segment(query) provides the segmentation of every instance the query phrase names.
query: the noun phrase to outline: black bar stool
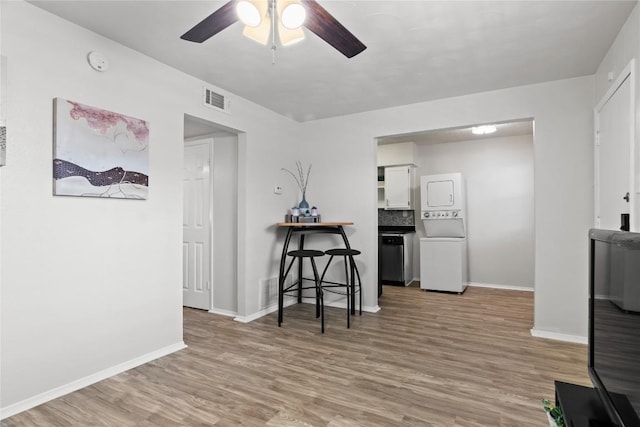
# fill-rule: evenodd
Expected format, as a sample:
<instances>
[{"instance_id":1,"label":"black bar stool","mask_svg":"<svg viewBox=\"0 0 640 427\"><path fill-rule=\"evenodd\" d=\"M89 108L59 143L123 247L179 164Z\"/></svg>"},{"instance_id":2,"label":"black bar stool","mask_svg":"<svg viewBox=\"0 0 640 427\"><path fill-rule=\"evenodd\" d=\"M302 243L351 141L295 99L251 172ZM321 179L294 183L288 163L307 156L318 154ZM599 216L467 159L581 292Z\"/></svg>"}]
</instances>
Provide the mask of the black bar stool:
<instances>
[{"instance_id":1,"label":"black bar stool","mask_svg":"<svg viewBox=\"0 0 640 427\"><path fill-rule=\"evenodd\" d=\"M355 294L359 293L359 314L362 315L362 302L361 281L358 269L353 257L362 254L358 250L347 248L329 249L323 253L330 256L329 260L323 271L320 281L321 290L325 290L332 293L346 296L347 304L347 327L350 328L350 315L355 313ZM326 273L334 257L343 257L345 272L345 282L343 283L324 281ZM356 291L355 280L357 276L358 287Z\"/></svg>"},{"instance_id":2,"label":"black bar stool","mask_svg":"<svg viewBox=\"0 0 640 427\"><path fill-rule=\"evenodd\" d=\"M321 286L321 281L319 277L317 267L315 262L315 258L324 256L324 252L317 250L309 250L301 249L287 252L287 255L292 257L291 261L288 266L279 285L279 297L280 301L286 293L298 292L298 299L300 302L302 290L307 289L315 289L316 293L316 318L321 317L321 330L323 334L325 330L324 323L324 316L323 293ZM303 280L312 280L301 277L296 282L285 288L282 286L295 261L299 260L301 267L304 258L309 258L312 267L314 276L313 280L314 286L303 286ZM303 270L300 267L299 271Z\"/></svg>"}]
</instances>

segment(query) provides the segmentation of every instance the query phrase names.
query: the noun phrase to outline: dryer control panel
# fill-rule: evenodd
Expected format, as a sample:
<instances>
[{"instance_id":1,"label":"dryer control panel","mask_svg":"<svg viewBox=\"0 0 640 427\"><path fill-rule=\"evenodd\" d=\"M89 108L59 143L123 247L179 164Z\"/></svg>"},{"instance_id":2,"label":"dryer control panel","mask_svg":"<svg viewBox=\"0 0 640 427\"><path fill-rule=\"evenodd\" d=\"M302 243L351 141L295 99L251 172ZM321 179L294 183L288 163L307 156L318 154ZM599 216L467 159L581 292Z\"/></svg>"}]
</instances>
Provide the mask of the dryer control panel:
<instances>
[{"instance_id":1,"label":"dryer control panel","mask_svg":"<svg viewBox=\"0 0 640 427\"><path fill-rule=\"evenodd\" d=\"M461 210L452 210L442 211L423 211L422 215L423 219L451 219L460 218L463 216Z\"/></svg>"}]
</instances>

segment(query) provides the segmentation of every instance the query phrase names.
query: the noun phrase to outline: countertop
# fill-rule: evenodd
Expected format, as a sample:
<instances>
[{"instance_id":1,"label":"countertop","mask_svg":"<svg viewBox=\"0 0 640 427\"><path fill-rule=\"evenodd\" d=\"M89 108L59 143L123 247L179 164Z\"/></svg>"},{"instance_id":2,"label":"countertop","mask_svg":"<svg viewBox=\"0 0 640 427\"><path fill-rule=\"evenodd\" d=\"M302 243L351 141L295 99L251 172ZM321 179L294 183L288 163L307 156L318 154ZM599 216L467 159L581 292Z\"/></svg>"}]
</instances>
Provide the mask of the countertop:
<instances>
[{"instance_id":1,"label":"countertop","mask_svg":"<svg viewBox=\"0 0 640 427\"><path fill-rule=\"evenodd\" d=\"M315 222L317 223L311 222L282 222L275 224L279 227L334 227L348 225L353 225L353 222Z\"/></svg>"},{"instance_id":2,"label":"countertop","mask_svg":"<svg viewBox=\"0 0 640 427\"><path fill-rule=\"evenodd\" d=\"M378 226L378 230L379 234L404 234L415 233L415 226Z\"/></svg>"}]
</instances>

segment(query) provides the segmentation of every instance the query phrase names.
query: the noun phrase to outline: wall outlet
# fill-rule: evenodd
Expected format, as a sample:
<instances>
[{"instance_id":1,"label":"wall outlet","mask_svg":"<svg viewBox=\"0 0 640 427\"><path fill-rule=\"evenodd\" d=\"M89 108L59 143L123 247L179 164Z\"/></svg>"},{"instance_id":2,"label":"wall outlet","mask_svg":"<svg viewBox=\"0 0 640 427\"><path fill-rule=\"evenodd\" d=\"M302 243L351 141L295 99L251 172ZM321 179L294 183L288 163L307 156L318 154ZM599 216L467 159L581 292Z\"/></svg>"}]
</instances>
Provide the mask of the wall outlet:
<instances>
[{"instance_id":1,"label":"wall outlet","mask_svg":"<svg viewBox=\"0 0 640 427\"><path fill-rule=\"evenodd\" d=\"M280 186L274 186L273 190L274 194L278 194L278 195L282 194L283 190L284 189Z\"/></svg>"}]
</instances>

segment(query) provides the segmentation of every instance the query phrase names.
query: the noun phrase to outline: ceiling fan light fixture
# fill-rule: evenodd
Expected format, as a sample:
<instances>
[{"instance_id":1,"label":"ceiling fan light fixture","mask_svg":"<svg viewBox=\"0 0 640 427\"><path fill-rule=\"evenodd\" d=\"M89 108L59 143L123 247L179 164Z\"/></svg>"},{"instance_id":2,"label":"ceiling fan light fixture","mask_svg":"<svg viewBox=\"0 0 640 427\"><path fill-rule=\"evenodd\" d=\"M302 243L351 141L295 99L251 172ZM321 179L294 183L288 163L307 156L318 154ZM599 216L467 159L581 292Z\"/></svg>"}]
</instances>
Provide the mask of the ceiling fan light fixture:
<instances>
[{"instance_id":1,"label":"ceiling fan light fixture","mask_svg":"<svg viewBox=\"0 0 640 427\"><path fill-rule=\"evenodd\" d=\"M472 133L476 135L484 135L493 133L497 131L497 127L494 125L481 125L483 126L472 127Z\"/></svg>"},{"instance_id":2,"label":"ceiling fan light fixture","mask_svg":"<svg viewBox=\"0 0 640 427\"><path fill-rule=\"evenodd\" d=\"M245 26L243 33L244 36L253 40L263 45L267 45L269 41L269 37L271 30L271 26L270 19L267 17L263 19L259 26L253 27L249 26Z\"/></svg>"},{"instance_id":3,"label":"ceiling fan light fixture","mask_svg":"<svg viewBox=\"0 0 640 427\"><path fill-rule=\"evenodd\" d=\"M245 25L243 32L244 36L253 40L263 45L267 45L271 29L271 20L269 14L269 2L266 0L241 0L238 4L238 8L241 3L249 3L251 7L255 8L260 19L259 23L255 26Z\"/></svg>"},{"instance_id":4,"label":"ceiling fan light fixture","mask_svg":"<svg viewBox=\"0 0 640 427\"><path fill-rule=\"evenodd\" d=\"M237 3L236 8L236 12L240 20L247 26L252 27L256 27L260 25L262 21L262 15L258 7L254 2L247 0L242 0Z\"/></svg>"},{"instance_id":5,"label":"ceiling fan light fixture","mask_svg":"<svg viewBox=\"0 0 640 427\"><path fill-rule=\"evenodd\" d=\"M285 27L282 23L278 23L278 33L281 45L284 46L288 46L304 40L305 37L304 32L301 27L294 29L289 29Z\"/></svg>"},{"instance_id":6,"label":"ceiling fan light fixture","mask_svg":"<svg viewBox=\"0 0 640 427\"><path fill-rule=\"evenodd\" d=\"M285 4L280 15L280 21L285 28L292 30L299 28L304 24L306 17L306 10L302 4L298 1L293 1L287 2L283 0L281 1Z\"/></svg>"},{"instance_id":7,"label":"ceiling fan light fixture","mask_svg":"<svg viewBox=\"0 0 640 427\"><path fill-rule=\"evenodd\" d=\"M245 26L243 34L247 37L264 45L268 44L270 37L273 62L275 64L276 40L276 33L280 33L279 38L282 45L289 45L305 38L302 25L349 59L365 50L366 46L359 40L315 0L227 0L227 2L179 37L183 40L196 43L202 43L238 21L244 22Z\"/></svg>"}]
</instances>

